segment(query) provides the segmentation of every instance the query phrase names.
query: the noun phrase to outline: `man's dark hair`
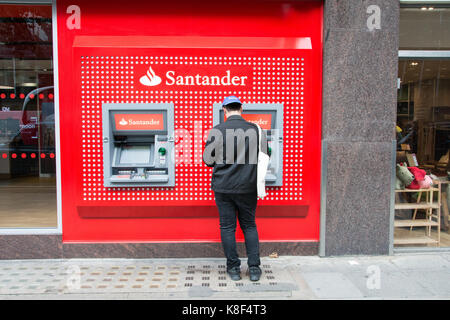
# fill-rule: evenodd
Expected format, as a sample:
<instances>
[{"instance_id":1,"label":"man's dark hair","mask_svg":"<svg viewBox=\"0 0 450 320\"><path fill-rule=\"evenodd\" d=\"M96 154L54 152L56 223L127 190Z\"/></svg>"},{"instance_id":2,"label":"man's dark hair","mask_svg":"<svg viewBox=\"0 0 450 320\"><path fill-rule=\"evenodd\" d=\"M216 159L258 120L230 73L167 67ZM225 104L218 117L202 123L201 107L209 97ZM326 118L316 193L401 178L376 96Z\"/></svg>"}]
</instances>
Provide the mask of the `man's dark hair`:
<instances>
[{"instance_id":1,"label":"man's dark hair","mask_svg":"<svg viewBox=\"0 0 450 320\"><path fill-rule=\"evenodd\" d=\"M240 110L241 106L242 106L241 104L237 102L232 102L234 103L230 103L225 106L223 106L228 112L232 111L236 111Z\"/></svg>"}]
</instances>

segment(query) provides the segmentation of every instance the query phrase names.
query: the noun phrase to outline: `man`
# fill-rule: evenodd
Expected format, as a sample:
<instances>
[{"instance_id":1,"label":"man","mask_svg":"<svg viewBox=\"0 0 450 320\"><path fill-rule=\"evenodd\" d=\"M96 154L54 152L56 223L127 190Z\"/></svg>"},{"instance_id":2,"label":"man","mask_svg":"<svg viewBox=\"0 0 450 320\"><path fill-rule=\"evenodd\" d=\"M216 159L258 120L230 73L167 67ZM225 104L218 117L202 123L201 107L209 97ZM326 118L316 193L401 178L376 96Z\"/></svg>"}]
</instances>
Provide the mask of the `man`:
<instances>
[{"instance_id":1,"label":"man","mask_svg":"<svg viewBox=\"0 0 450 320\"><path fill-rule=\"evenodd\" d=\"M232 280L241 280L240 269L241 262L237 254L235 234L236 228L236 215L239 220L240 226L244 234L248 261L249 276L251 281L258 281L261 275L258 234L255 219L255 212L257 204L257 155L259 150L258 141L258 126L243 119L242 115L242 104L236 96L229 96L224 99L222 106L226 121L214 127L209 133L203 156L204 163L213 168L211 188L214 192L216 204L219 212L222 247L227 260L227 272ZM267 154L267 135L262 131L262 140L263 152Z\"/></svg>"}]
</instances>

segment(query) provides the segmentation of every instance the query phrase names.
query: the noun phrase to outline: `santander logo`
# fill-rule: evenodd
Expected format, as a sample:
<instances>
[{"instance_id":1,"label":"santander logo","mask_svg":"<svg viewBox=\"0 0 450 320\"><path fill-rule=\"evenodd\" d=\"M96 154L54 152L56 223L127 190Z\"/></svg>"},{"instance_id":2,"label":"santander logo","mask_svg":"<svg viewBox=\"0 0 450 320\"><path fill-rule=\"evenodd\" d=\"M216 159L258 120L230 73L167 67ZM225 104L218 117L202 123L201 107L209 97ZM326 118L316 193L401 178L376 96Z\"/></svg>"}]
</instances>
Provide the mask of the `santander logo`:
<instances>
[{"instance_id":1,"label":"santander logo","mask_svg":"<svg viewBox=\"0 0 450 320\"><path fill-rule=\"evenodd\" d=\"M123 117L119 123L120 125L124 126L128 124L128 123Z\"/></svg>"},{"instance_id":2,"label":"santander logo","mask_svg":"<svg viewBox=\"0 0 450 320\"><path fill-rule=\"evenodd\" d=\"M267 126L269 122L267 121L269 120L257 119L259 120L255 120L249 121L256 124L257 124L261 126Z\"/></svg>"},{"instance_id":3,"label":"santander logo","mask_svg":"<svg viewBox=\"0 0 450 320\"><path fill-rule=\"evenodd\" d=\"M151 67L152 66L150 66L145 75L140 78L140 83L145 86L154 86L159 85L162 81L162 79L158 76L155 73Z\"/></svg>"},{"instance_id":4,"label":"santander logo","mask_svg":"<svg viewBox=\"0 0 450 320\"><path fill-rule=\"evenodd\" d=\"M145 86L156 86L162 84L166 86L242 86L248 86L248 76L241 76L233 75L231 70L227 68L218 69L216 68L207 70L203 68L198 68L194 69L199 73L192 74L192 69L188 68L177 68L177 70L166 70L164 77L164 80L154 72L151 66L149 66L144 75L139 78L140 83Z\"/></svg>"},{"instance_id":5,"label":"santander logo","mask_svg":"<svg viewBox=\"0 0 450 320\"><path fill-rule=\"evenodd\" d=\"M257 124L263 129L267 130L271 130L272 116L271 114L243 114L243 118L247 121Z\"/></svg>"}]
</instances>

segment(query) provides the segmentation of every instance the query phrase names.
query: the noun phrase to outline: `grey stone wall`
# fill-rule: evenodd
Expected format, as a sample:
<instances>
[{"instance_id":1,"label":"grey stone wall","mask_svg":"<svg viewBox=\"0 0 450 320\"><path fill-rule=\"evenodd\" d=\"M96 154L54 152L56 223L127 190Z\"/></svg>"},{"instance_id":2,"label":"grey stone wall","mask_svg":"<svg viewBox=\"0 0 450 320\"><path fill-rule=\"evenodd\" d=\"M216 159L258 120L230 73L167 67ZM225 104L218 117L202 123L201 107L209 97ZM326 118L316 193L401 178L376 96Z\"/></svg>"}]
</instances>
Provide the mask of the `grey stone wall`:
<instances>
[{"instance_id":1,"label":"grey stone wall","mask_svg":"<svg viewBox=\"0 0 450 320\"><path fill-rule=\"evenodd\" d=\"M322 139L323 149L323 171L321 255L363 255L389 254L391 181L393 151L392 142L395 138L396 104L396 84L398 64L398 44L399 0L326 0L324 12L323 109ZM380 29L368 29L367 20L372 14L367 12L367 8L373 4L380 8Z\"/></svg>"}]
</instances>

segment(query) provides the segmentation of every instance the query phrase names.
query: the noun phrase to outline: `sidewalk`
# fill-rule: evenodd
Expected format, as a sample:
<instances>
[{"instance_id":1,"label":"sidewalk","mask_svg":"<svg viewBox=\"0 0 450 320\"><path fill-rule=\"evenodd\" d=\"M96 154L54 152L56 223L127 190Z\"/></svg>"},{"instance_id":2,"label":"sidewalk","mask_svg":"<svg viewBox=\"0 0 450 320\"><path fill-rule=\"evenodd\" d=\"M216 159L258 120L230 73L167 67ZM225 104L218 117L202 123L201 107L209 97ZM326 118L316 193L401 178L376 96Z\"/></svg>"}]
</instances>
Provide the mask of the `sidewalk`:
<instances>
[{"instance_id":1,"label":"sidewalk","mask_svg":"<svg viewBox=\"0 0 450 320\"><path fill-rule=\"evenodd\" d=\"M322 258L314 256L310 257L284 256L277 258L263 257L261 265L263 272L260 282L250 282L246 273L246 260L242 259L242 280L235 282L229 279L226 272L224 259L82 259L60 260L0 260L0 299L261 299L450 299L450 252L386 256L340 257Z\"/></svg>"}]
</instances>

